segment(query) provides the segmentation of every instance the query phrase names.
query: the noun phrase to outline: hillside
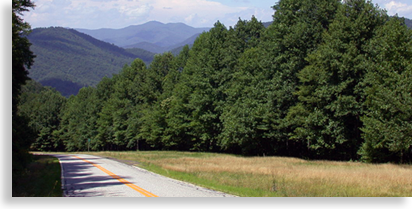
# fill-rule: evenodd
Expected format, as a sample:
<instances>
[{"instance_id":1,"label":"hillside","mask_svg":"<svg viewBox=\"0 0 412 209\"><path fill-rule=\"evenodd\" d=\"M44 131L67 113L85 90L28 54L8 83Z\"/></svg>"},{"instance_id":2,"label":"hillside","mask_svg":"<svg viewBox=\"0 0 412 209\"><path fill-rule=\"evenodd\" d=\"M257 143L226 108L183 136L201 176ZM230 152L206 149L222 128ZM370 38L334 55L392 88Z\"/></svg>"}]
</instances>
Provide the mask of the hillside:
<instances>
[{"instance_id":1,"label":"hillside","mask_svg":"<svg viewBox=\"0 0 412 209\"><path fill-rule=\"evenodd\" d=\"M148 64L152 61L154 54L143 50L126 50L111 44L100 41L88 35L84 34L72 29L67 29L59 27L53 27L49 28L42 28L34 29L28 38L32 44L31 49L36 56L34 64L30 70L30 77L46 86L53 86L65 96L75 95L81 87L88 86L94 86L105 76L110 77L120 71L125 64L129 64L136 58L140 58Z\"/></svg>"},{"instance_id":2,"label":"hillside","mask_svg":"<svg viewBox=\"0 0 412 209\"><path fill-rule=\"evenodd\" d=\"M193 39L193 36L197 37L201 33L210 29L208 28L194 28L182 23L171 23L165 24L153 21L140 25L135 25L120 29L100 29L96 30L80 29L75 29L81 32L87 34L97 39L126 48L141 48L156 53L162 53L166 51L170 51L181 46L186 45L181 43L187 43L188 41Z\"/></svg>"},{"instance_id":3,"label":"hillside","mask_svg":"<svg viewBox=\"0 0 412 209\"><path fill-rule=\"evenodd\" d=\"M197 34L196 34L180 43L167 47L161 47L155 44L144 42L128 46L123 47L127 49L132 48L137 48L144 49L147 51L148 51L159 54L166 52L170 52L169 51L176 55L180 52L181 49L186 45L192 46L194 43L196 39L200 34L201 33Z\"/></svg>"},{"instance_id":4,"label":"hillside","mask_svg":"<svg viewBox=\"0 0 412 209\"><path fill-rule=\"evenodd\" d=\"M411 29L412 29L412 20L405 18L405 23L407 26L408 27Z\"/></svg>"}]
</instances>

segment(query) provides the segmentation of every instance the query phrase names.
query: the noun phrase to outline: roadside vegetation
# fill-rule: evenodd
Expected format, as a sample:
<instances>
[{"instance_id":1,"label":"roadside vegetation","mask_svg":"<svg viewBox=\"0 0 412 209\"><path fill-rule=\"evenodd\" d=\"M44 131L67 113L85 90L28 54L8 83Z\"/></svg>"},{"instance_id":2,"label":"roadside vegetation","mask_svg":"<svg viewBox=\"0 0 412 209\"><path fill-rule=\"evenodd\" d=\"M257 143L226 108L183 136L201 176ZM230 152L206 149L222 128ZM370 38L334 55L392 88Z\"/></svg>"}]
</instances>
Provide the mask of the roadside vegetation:
<instances>
[{"instance_id":1,"label":"roadside vegetation","mask_svg":"<svg viewBox=\"0 0 412 209\"><path fill-rule=\"evenodd\" d=\"M243 197L412 197L412 165L383 164L372 164L356 162L312 161L295 158L277 157L243 157L234 155L210 153L177 152L171 151L154 151L150 152L100 152L84 153L115 159L122 162L140 167L162 175L212 189Z\"/></svg>"},{"instance_id":2,"label":"roadside vegetation","mask_svg":"<svg viewBox=\"0 0 412 209\"><path fill-rule=\"evenodd\" d=\"M63 193L61 187L61 170L59 162L57 158L49 156L41 155L33 155L33 160L24 171L19 175L13 176L13 181L20 182L16 185L13 185L12 196L15 197L62 197Z\"/></svg>"}]
</instances>

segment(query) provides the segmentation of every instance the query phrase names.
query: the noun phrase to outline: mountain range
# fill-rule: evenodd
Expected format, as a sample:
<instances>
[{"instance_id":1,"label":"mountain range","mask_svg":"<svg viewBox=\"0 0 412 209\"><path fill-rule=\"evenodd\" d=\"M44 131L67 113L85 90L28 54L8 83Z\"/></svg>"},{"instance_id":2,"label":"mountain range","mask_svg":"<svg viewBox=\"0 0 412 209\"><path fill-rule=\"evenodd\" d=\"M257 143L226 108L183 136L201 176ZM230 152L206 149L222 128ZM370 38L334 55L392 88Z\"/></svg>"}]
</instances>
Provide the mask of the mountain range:
<instances>
[{"instance_id":1,"label":"mountain range","mask_svg":"<svg viewBox=\"0 0 412 209\"><path fill-rule=\"evenodd\" d=\"M175 54L178 54L184 45L192 45L198 36L204 31L208 31L208 28L194 28L181 23L173 23L165 24L153 21L142 25L131 26L121 29L102 29L96 30L61 28L63 27L37 28L27 37L32 44L31 49L36 56L34 64L29 71L29 76L33 79L45 86L50 86L55 88L65 96L76 95L81 88L87 86L94 86L105 76L110 77L120 71L125 64L129 64L135 59L140 57L148 66L156 54L170 51Z\"/></svg>"},{"instance_id":2,"label":"mountain range","mask_svg":"<svg viewBox=\"0 0 412 209\"><path fill-rule=\"evenodd\" d=\"M155 53L161 53L175 49L188 44L193 44L194 40L203 32L207 31L211 28L195 28L182 23L172 23L164 24L156 21L152 21L141 25L135 25L120 29L99 29L95 30L81 29L76 29L77 31L91 36L99 40L110 43L125 48L140 48Z\"/></svg>"},{"instance_id":3,"label":"mountain range","mask_svg":"<svg viewBox=\"0 0 412 209\"><path fill-rule=\"evenodd\" d=\"M76 95L79 89L85 86L94 86L105 76L110 77L120 71L125 64L129 64L135 59L140 57L147 65L152 61L155 54L141 49L126 49L101 41L72 29L68 29L60 27L53 27L49 28L35 28L28 37L29 41L32 43L31 50L36 56L33 66L29 70L29 76L33 79L45 86L51 86L55 88L65 96Z\"/></svg>"}]
</instances>

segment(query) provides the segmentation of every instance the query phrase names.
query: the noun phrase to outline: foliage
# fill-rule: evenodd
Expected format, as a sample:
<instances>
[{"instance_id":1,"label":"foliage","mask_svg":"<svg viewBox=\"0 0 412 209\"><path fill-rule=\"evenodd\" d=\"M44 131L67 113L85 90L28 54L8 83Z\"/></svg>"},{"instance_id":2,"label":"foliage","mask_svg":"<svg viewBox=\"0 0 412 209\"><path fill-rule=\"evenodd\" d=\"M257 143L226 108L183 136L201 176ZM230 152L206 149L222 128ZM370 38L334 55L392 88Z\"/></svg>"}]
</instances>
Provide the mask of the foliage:
<instances>
[{"instance_id":1,"label":"foliage","mask_svg":"<svg viewBox=\"0 0 412 209\"><path fill-rule=\"evenodd\" d=\"M30 33L31 29L29 24L23 20L21 16L23 12L27 11L35 5L29 0L13 0L12 5L12 70L12 101L13 107L12 112L13 116L16 114L19 95L21 94L21 86L24 85L28 79L29 81L27 68L28 69L32 66L34 57L33 52L30 51L31 44L26 37Z\"/></svg>"},{"instance_id":2,"label":"foliage","mask_svg":"<svg viewBox=\"0 0 412 209\"><path fill-rule=\"evenodd\" d=\"M36 141L32 144L31 149L34 149L42 151L53 151L62 149L58 139L53 136L53 132L58 130L60 123L60 111L67 100L57 91L48 87L43 87L36 82L31 80L24 86L22 95L21 96L21 105L19 105L19 115L27 118L29 122L28 125L36 133L37 137Z\"/></svg>"},{"instance_id":3,"label":"foliage","mask_svg":"<svg viewBox=\"0 0 412 209\"><path fill-rule=\"evenodd\" d=\"M27 11L35 5L29 0L13 0L12 3L12 168L13 180L12 185L14 189L20 183L16 180L15 176L21 175L24 171L31 158L28 151L32 142L35 137L35 135L32 130L28 126L28 119L22 116L18 115L18 104L19 104L22 86L29 80L27 68L30 68L33 63L34 56L30 49L30 43L26 37L30 30L30 25L22 19L22 12Z\"/></svg>"},{"instance_id":4,"label":"foliage","mask_svg":"<svg viewBox=\"0 0 412 209\"><path fill-rule=\"evenodd\" d=\"M324 158L345 160L358 159L357 152L361 143L361 130L362 124L361 117L364 112L363 104L365 99L362 93L362 84L367 68L365 60L369 57L364 47L373 39L376 30L385 23L389 17L378 8L374 7L372 3L361 0L351 0L340 6L333 22L329 25L329 30L323 34L323 41L316 50L307 57L309 64L300 71L298 76L301 82L298 93L300 104L292 113L307 118L303 121L298 121L299 125L295 128L292 139L307 143L307 148L313 150L315 154Z\"/></svg>"},{"instance_id":5,"label":"foliage","mask_svg":"<svg viewBox=\"0 0 412 209\"><path fill-rule=\"evenodd\" d=\"M362 128L364 142L360 153L363 159L369 162L398 162L411 161L412 145L412 111L410 107L412 106L412 46L412 31L407 29L399 18L393 18L377 31L374 40L370 42L367 49L370 53L371 57L368 61L368 71L365 77L365 95L367 96L365 104L367 108L366 113L361 119L365 125Z\"/></svg>"}]
</instances>

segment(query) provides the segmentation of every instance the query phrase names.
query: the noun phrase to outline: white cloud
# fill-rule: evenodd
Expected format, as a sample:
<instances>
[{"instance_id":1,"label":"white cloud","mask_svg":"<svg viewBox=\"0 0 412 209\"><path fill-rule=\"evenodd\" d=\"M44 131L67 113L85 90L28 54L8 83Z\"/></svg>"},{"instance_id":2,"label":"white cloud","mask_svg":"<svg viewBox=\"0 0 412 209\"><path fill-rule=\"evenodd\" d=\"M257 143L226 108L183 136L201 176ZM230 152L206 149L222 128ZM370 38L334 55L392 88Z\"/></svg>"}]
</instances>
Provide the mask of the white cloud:
<instances>
[{"instance_id":1,"label":"white cloud","mask_svg":"<svg viewBox=\"0 0 412 209\"><path fill-rule=\"evenodd\" d=\"M131 18L142 17L150 14L150 11L154 8L147 4L143 4L145 5L134 7L122 6L119 8L119 12Z\"/></svg>"},{"instance_id":2,"label":"white cloud","mask_svg":"<svg viewBox=\"0 0 412 209\"><path fill-rule=\"evenodd\" d=\"M238 18L250 19L253 14L258 18L261 16L263 21L270 21L273 12L270 7L274 2L268 1L267 9L259 9L255 7L244 5L252 5L255 3L228 6L215 0L33 0L36 5L35 9L25 14L25 20L30 23L33 27L41 27L58 26L76 28L88 28L92 29L103 28L120 28L143 23L154 20L166 23L173 22L182 22L195 27L212 27L215 22L219 20L228 26L230 26L237 22ZM263 4L260 0L259 4Z\"/></svg>"},{"instance_id":3,"label":"white cloud","mask_svg":"<svg viewBox=\"0 0 412 209\"><path fill-rule=\"evenodd\" d=\"M221 3L212 1L204 0L156 0L153 4L154 9L152 14L150 17L151 19L156 20L163 22L183 22L190 25L197 26L202 26L211 27L218 20L222 20L229 13L233 13L245 10L248 8L246 7L232 7L224 5ZM173 9L165 10L164 7L171 8Z\"/></svg>"},{"instance_id":4,"label":"white cloud","mask_svg":"<svg viewBox=\"0 0 412 209\"><path fill-rule=\"evenodd\" d=\"M380 8L385 9L388 13L388 15L393 15L398 14L398 16L407 18L412 19L412 1L410 0L373 0L371 1L375 4L378 4Z\"/></svg>"},{"instance_id":5,"label":"white cloud","mask_svg":"<svg viewBox=\"0 0 412 209\"><path fill-rule=\"evenodd\" d=\"M394 1L390 1L390 2L385 4L385 7L390 15L394 15L397 14L400 16L410 16L412 13L412 4L409 4L409 5L405 3Z\"/></svg>"}]
</instances>

